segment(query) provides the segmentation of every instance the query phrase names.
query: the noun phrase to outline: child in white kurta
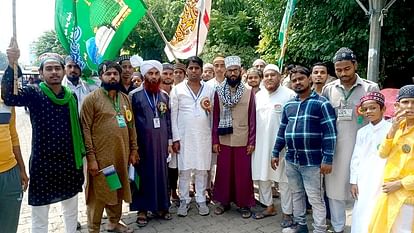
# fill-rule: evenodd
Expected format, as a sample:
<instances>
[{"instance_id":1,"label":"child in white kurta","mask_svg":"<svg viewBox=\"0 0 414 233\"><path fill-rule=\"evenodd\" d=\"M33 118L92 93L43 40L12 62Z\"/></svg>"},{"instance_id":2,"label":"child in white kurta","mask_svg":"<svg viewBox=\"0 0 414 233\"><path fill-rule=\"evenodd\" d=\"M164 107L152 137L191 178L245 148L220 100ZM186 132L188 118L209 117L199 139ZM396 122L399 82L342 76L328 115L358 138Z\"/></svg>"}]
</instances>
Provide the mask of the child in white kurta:
<instances>
[{"instance_id":1,"label":"child in white kurta","mask_svg":"<svg viewBox=\"0 0 414 233\"><path fill-rule=\"evenodd\" d=\"M384 96L378 92L370 92L361 98L359 112L369 119L370 123L362 128L358 130L356 141L351 161L350 170L350 175L351 193L355 200L352 217L351 233L367 233L372 213L378 197L381 192L382 178L386 160L381 158L378 153L379 146L385 138L392 124L382 118L385 111L384 102Z\"/></svg>"}]
</instances>

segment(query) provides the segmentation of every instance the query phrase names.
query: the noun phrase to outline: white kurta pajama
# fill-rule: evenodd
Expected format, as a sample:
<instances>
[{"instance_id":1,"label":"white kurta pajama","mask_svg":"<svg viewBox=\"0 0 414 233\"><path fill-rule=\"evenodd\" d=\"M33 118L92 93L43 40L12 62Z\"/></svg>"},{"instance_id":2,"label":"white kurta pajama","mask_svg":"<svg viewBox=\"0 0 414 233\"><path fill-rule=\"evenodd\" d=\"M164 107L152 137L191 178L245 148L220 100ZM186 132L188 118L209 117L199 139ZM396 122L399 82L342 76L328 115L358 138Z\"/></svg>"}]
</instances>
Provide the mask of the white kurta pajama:
<instances>
[{"instance_id":1,"label":"white kurta pajama","mask_svg":"<svg viewBox=\"0 0 414 233\"><path fill-rule=\"evenodd\" d=\"M385 138L392 124L392 123L383 120L375 125L369 124L360 129L357 133L357 137L351 161L350 172L350 184L357 184L359 192L358 198L355 202L352 214L352 218L351 233L367 233L371 217L372 212L377 202L377 198L381 192L381 188L383 181L383 173L386 161L387 160L379 157L378 150L379 146Z\"/></svg>"},{"instance_id":2,"label":"white kurta pajama","mask_svg":"<svg viewBox=\"0 0 414 233\"><path fill-rule=\"evenodd\" d=\"M275 172L271 167L271 158L275 140L280 125L283 108L286 102L295 97L296 94L290 89L280 85L274 93L270 93L265 89L264 89L256 94L256 141L255 150L252 156L252 179L259 184L260 201L265 205L269 206L272 204L271 183L274 181L279 183L281 193L282 205L282 209L285 214L291 214L291 198L290 189L287 188L287 180L284 159L284 153L281 154L279 165ZM286 184L286 188L282 187Z\"/></svg>"},{"instance_id":3,"label":"white kurta pajama","mask_svg":"<svg viewBox=\"0 0 414 233\"><path fill-rule=\"evenodd\" d=\"M211 104L214 93L214 89L202 83L199 93L193 93L187 84L188 80L183 82L174 87L170 94L171 114L173 141L180 141L180 152L178 158L179 180L179 188L182 200L186 200L188 204L191 200L188 192L191 170L195 170L196 202L205 202L205 197L204 193L207 181L207 172L211 166L212 145L211 138L211 113L207 114L201 106L201 100L209 97Z\"/></svg>"}]
</instances>

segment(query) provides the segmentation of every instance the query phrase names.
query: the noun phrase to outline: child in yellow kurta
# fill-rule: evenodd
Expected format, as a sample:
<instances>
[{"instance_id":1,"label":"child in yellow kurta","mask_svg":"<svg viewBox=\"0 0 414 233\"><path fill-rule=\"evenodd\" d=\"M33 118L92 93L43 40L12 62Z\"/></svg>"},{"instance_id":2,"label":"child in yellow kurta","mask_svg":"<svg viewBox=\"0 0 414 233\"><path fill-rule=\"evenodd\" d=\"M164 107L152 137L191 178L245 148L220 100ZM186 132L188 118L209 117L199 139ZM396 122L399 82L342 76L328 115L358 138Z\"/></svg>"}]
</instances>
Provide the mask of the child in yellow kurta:
<instances>
[{"instance_id":1,"label":"child in yellow kurta","mask_svg":"<svg viewBox=\"0 0 414 233\"><path fill-rule=\"evenodd\" d=\"M414 85L408 85L401 88L397 97L396 110L396 115L392 126L385 140L381 145L379 149L380 156L387 159L386 166L384 172L384 183L382 187L383 191L378 201L372 217L369 229L369 233L409 233L414 232Z\"/></svg>"}]
</instances>

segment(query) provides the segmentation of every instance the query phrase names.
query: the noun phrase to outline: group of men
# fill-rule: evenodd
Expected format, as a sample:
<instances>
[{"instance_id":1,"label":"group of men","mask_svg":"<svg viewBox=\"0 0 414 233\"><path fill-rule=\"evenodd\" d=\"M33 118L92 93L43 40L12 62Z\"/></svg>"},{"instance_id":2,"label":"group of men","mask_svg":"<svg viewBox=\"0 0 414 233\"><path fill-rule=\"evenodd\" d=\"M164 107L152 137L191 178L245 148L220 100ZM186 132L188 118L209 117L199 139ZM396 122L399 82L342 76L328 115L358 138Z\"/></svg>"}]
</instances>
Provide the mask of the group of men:
<instances>
[{"instance_id":1,"label":"group of men","mask_svg":"<svg viewBox=\"0 0 414 233\"><path fill-rule=\"evenodd\" d=\"M377 84L360 78L357 73L356 55L348 48L340 48L333 58L337 79L328 83L328 69L324 63L317 63L310 69L298 65L292 67L284 81L279 67L258 59L246 73L247 85L243 82L241 60L238 56L216 57L211 64L204 64L200 58L195 56L174 65L153 60L142 61L139 73L135 73L128 56L122 56L116 61L103 61L98 68L99 79L82 79L80 66L70 56L64 60L57 54L48 53L41 56L39 71L44 81L37 87L25 87L14 92L15 83L13 66L20 56L16 41L12 41L7 53L10 66L6 69L2 82L2 100L0 107L0 125L6 127L8 134L1 137L7 156L0 156L0 191L9 194L8 199L0 198L0 223L10 232L16 232L22 193L28 183L14 122L14 110L10 106L25 106L29 108L33 132L32 151L30 161L29 203L32 207L32 232L47 232L49 205L61 201L66 233L75 232L78 213L78 195L86 178L85 191L89 232L99 232L104 208L110 220L106 230L117 232L133 232L130 228L121 223L122 202L130 203L130 211L137 211L137 225L142 227L146 226L150 218L171 219L171 202L178 201L177 216L186 217L191 203L190 186L194 189L198 213L203 216L210 214L206 196L214 201L214 214L220 215L229 210L234 202L243 218L260 219L278 214L273 202L272 187L277 181L281 199L283 232L308 232L306 221L306 199L312 207L314 233L327 232L326 217L330 218L334 232L343 232L345 227L345 207L348 200L357 199L369 181L359 182L364 170L359 168L362 155L358 151L368 151L375 154L376 150L363 150L369 144L357 140L358 129L368 124L377 124L382 116L372 119L370 100L383 106ZM397 112L397 123L393 124L378 152L400 167L384 167L384 192L392 195L380 196L377 215L359 210L354 218L365 217L366 221L355 221L355 232L378 232L380 223L386 221L388 228L382 232L404 232L397 229L401 225L409 229L413 217L411 212L402 225L399 207L407 214L412 208L412 164L411 160L413 141L410 137L414 111L414 88L408 86L399 96L401 110ZM266 208L261 212L252 213L251 207L255 206L254 183L259 187L259 200ZM404 156L393 148L402 143ZM324 199L325 188L329 204L328 209ZM363 110L355 112L356 106L362 106ZM365 114L366 119L361 118L357 113ZM4 209L14 209L6 214Z\"/></svg>"}]
</instances>

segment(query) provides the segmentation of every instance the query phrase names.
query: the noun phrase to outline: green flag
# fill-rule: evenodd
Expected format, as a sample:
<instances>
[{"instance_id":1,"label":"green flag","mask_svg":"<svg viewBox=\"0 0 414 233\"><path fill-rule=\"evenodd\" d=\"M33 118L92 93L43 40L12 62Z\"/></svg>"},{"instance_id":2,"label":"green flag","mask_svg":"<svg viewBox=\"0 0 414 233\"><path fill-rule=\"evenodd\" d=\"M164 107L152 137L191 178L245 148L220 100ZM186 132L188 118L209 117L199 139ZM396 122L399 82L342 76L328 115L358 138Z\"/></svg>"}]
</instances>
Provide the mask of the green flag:
<instances>
[{"instance_id":1,"label":"green flag","mask_svg":"<svg viewBox=\"0 0 414 233\"><path fill-rule=\"evenodd\" d=\"M283 18L281 24L279 32L279 40L281 48L281 54L279 59L278 64L281 69L283 69L283 63L284 57L287 47L287 37L290 20L294 13L295 8L297 1L298 0L288 0L287 3Z\"/></svg>"},{"instance_id":2,"label":"green flag","mask_svg":"<svg viewBox=\"0 0 414 233\"><path fill-rule=\"evenodd\" d=\"M142 0L90 0L86 1L70 0L56 0L55 9L55 29L59 40L65 49L80 66L83 69L97 70L97 66L104 60L111 60L118 56L120 50L127 37L147 11L146 6Z\"/></svg>"}]
</instances>

